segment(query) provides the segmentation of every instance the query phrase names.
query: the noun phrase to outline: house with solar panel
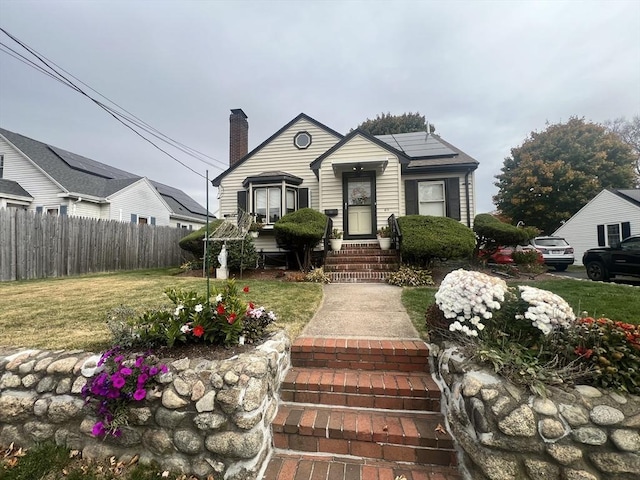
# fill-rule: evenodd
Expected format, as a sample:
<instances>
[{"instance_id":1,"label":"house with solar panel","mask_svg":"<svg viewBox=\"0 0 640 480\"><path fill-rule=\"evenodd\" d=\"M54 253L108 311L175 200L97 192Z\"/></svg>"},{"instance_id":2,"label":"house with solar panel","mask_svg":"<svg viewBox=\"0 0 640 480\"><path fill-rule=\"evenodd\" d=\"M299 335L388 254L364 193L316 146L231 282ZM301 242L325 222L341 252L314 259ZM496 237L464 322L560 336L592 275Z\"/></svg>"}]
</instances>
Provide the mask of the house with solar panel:
<instances>
[{"instance_id":1,"label":"house with solar panel","mask_svg":"<svg viewBox=\"0 0 640 480\"><path fill-rule=\"evenodd\" d=\"M4 129L0 128L0 208L7 207L23 208L44 214L76 216L189 229L197 229L206 224L206 209L180 190L44 143Z\"/></svg>"},{"instance_id":2,"label":"house with solar panel","mask_svg":"<svg viewBox=\"0 0 640 480\"><path fill-rule=\"evenodd\" d=\"M470 227L475 215L475 196L474 173L478 166L477 161L439 136L429 132L374 136L358 129L343 135L302 112L252 150L248 152L248 123L246 114L240 109L233 109L230 116L230 167L211 181L219 190L220 215L229 217L240 211L249 212L265 225L255 242L257 251L272 253L279 252L274 236L269 234L277 220L287 213L309 206L331 217L333 227L343 232L345 242L364 244L376 242L376 231L389 223L389 218L415 214L451 217Z\"/></svg>"}]
</instances>

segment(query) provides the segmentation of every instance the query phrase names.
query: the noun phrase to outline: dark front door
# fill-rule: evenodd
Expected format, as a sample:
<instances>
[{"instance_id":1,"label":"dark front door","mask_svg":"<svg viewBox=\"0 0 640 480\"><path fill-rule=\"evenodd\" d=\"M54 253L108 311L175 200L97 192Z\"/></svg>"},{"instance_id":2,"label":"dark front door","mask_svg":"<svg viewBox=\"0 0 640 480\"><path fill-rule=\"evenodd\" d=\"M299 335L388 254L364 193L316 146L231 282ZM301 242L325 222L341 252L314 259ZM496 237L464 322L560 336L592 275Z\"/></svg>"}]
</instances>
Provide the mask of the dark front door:
<instances>
[{"instance_id":1,"label":"dark front door","mask_svg":"<svg viewBox=\"0 0 640 480\"><path fill-rule=\"evenodd\" d=\"M362 171L360 172L349 172L343 174L343 216L345 239L354 239L375 238L376 228L375 171Z\"/></svg>"}]
</instances>

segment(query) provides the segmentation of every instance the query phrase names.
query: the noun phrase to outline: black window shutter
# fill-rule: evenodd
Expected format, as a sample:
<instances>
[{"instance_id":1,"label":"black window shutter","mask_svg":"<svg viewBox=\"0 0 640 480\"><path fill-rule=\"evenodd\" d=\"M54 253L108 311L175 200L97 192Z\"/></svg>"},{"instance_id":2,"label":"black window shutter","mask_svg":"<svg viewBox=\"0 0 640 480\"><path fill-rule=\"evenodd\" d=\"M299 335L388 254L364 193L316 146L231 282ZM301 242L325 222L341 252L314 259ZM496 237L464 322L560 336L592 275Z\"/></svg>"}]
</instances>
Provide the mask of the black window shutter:
<instances>
[{"instance_id":1,"label":"black window shutter","mask_svg":"<svg viewBox=\"0 0 640 480\"><path fill-rule=\"evenodd\" d=\"M414 215L418 214L418 189L416 180L405 180L405 205L406 215Z\"/></svg>"},{"instance_id":2,"label":"black window shutter","mask_svg":"<svg viewBox=\"0 0 640 480\"><path fill-rule=\"evenodd\" d=\"M630 222L622 222L622 239L624 239L630 236L631 234Z\"/></svg>"},{"instance_id":3,"label":"black window shutter","mask_svg":"<svg viewBox=\"0 0 640 480\"><path fill-rule=\"evenodd\" d=\"M298 191L298 209L307 208L309 207L309 189L307 188L299 188Z\"/></svg>"},{"instance_id":4,"label":"black window shutter","mask_svg":"<svg viewBox=\"0 0 640 480\"><path fill-rule=\"evenodd\" d=\"M137 223L137 214L131 214L131 223Z\"/></svg>"},{"instance_id":5,"label":"black window shutter","mask_svg":"<svg viewBox=\"0 0 640 480\"><path fill-rule=\"evenodd\" d=\"M154 217L150 217L150 221L151 225L156 225L156 218Z\"/></svg>"},{"instance_id":6,"label":"black window shutter","mask_svg":"<svg viewBox=\"0 0 640 480\"><path fill-rule=\"evenodd\" d=\"M59 213L61 216L65 216L67 215L67 211L68 209L67 205L60 205L59 212Z\"/></svg>"},{"instance_id":7,"label":"black window shutter","mask_svg":"<svg viewBox=\"0 0 640 480\"><path fill-rule=\"evenodd\" d=\"M446 193L446 206L447 216L456 220L460 220L461 216L460 207L460 193L459 178L455 177L456 178L447 178L445 183Z\"/></svg>"},{"instance_id":8,"label":"black window shutter","mask_svg":"<svg viewBox=\"0 0 640 480\"><path fill-rule=\"evenodd\" d=\"M42 214L43 212L43 207L41 206L37 206L36 209L36 213L38 214Z\"/></svg>"},{"instance_id":9,"label":"black window shutter","mask_svg":"<svg viewBox=\"0 0 640 480\"><path fill-rule=\"evenodd\" d=\"M604 246L606 245L605 236L605 226L603 225L597 225L598 246Z\"/></svg>"},{"instance_id":10,"label":"black window shutter","mask_svg":"<svg viewBox=\"0 0 640 480\"><path fill-rule=\"evenodd\" d=\"M238 215L240 216L242 212L247 212L247 191L245 190L239 190L241 191L237 191L237 199Z\"/></svg>"}]
</instances>

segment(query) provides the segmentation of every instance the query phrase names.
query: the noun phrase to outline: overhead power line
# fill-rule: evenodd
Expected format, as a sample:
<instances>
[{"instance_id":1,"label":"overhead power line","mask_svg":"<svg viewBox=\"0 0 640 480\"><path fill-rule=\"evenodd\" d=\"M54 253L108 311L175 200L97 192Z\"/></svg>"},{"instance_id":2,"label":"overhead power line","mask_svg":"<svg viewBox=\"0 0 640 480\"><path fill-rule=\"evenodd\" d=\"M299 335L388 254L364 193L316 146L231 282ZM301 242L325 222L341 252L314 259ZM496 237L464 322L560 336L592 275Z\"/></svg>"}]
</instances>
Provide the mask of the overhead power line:
<instances>
[{"instance_id":1,"label":"overhead power line","mask_svg":"<svg viewBox=\"0 0 640 480\"><path fill-rule=\"evenodd\" d=\"M40 64L15 50L4 43L0 42L1 51L72 89L84 96L90 100L135 134L181 165L203 178L204 176L140 133L136 128L140 129L149 135L175 148L201 162L221 170L226 169L227 165L223 162L188 146L164 134L157 129L142 120L115 102L82 81L66 70L33 49L1 27L0 31L36 58ZM64 75L61 71L72 78L116 107L114 108L93 97ZM204 159L210 159L222 165L221 167Z\"/></svg>"}]
</instances>

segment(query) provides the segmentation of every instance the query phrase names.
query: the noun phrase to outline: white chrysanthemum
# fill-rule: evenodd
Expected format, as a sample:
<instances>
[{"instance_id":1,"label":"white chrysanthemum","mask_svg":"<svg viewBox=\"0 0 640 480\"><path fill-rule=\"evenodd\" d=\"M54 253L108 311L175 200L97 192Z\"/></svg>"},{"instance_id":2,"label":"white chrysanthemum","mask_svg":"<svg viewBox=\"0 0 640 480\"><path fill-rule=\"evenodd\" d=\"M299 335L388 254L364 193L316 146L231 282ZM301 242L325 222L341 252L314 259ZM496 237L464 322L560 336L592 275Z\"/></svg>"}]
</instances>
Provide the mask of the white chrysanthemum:
<instances>
[{"instance_id":1,"label":"white chrysanthemum","mask_svg":"<svg viewBox=\"0 0 640 480\"><path fill-rule=\"evenodd\" d=\"M559 296L551 292L528 286L519 286L521 298L531 305L524 314L524 317L532 322L532 325L541 330L544 335L548 335L555 328L564 328L570 325L576 319L573 311L567 302Z\"/></svg>"},{"instance_id":2,"label":"white chrysanthemum","mask_svg":"<svg viewBox=\"0 0 640 480\"><path fill-rule=\"evenodd\" d=\"M477 336L479 331L483 330L485 326L481 321L492 318L492 310L500 309L500 302L504 301L504 297L507 290L507 286L504 280L477 272L460 269L448 274L443 281L435 297L437 304L447 319L456 319L449 327L451 331L461 331L470 336Z\"/></svg>"}]
</instances>

